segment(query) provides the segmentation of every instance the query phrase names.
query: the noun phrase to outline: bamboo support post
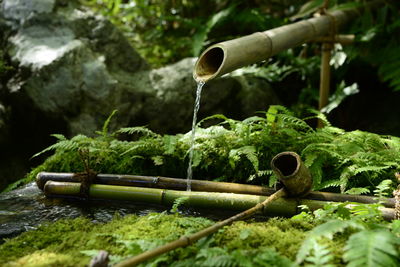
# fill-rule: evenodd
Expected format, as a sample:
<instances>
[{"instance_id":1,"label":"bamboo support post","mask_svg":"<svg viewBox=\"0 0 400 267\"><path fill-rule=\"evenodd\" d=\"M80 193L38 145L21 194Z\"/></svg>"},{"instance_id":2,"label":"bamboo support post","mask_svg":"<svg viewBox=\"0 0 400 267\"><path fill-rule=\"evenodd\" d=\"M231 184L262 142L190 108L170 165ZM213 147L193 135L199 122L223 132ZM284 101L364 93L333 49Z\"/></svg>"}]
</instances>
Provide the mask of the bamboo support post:
<instances>
[{"instance_id":1,"label":"bamboo support post","mask_svg":"<svg viewBox=\"0 0 400 267\"><path fill-rule=\"evenodd\" d=\"M328 36L318 37L312 40L312 42L323 43L338 43L342 45L348 45L353 44L355 39L355 35L351 34L348 34L344 35L340 34L332 37Z\"/></svg>"},{"instance_id":2,"label":"bamboo support post","mask_svg":"<svg viewBox=\"0 0 400 267\"><path fill-rule=\"evenodd\" d=\"M319 110L320 110L328 104L328 100L330 88L330 80L331 72L330 68L331 52L333 46L332 43L327 42L322 44L321 59L320 81L319 103ZM318 127L320 128L323 126L322 121L318 120Z\"/></svg>"},{"instance_id":3,"label":"bamboo support post","mask_svg":"<svg viewBox=\"0 0 400 267\"><path fill-rule=\"evenodd\" d=\"M187 184L185 179L175 178L161 177L112 174L97 174L93 184L114 185L168 189L173 190L186 190ZM213 192L218 192L267 196L271 195L275 190L271 188L261 186L251 185L232 183L201 180L192 180L192 191ZM308 199L337 202L353 202L371 204L380 201L386 208L393 208L395 204L394 198L390 198L379 200L375 197L359 195L347 195L335 193L312 191L307 195L302 198ZM42 191L47 181L72 182L77 182L77 180L74 173L64 173L42 172L37 175L36 182L39 187Z\"/></svg>"}]
</instances>

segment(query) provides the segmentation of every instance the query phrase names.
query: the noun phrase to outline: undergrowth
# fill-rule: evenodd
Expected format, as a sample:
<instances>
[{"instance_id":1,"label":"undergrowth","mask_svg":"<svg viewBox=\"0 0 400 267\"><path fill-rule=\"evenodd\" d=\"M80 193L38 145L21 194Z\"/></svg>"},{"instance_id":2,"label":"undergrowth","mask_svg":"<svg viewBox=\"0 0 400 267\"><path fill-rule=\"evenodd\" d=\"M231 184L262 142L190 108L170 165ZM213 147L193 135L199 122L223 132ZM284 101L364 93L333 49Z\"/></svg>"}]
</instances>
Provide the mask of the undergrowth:
<instances>
[{"instance_id":1,"label":"undergrowth","mask_svg":"<svg viewBox=\"0 0 400 267\"><path fill-rule=\"evenodd\" d=\"M293 266L398 266L400 257L399 253L400 239L400 221L387 222L383 220L376 204L368 205L354 205L351 209L345 204L330 204L312 213L305 211L291 219L272 218L261 221L252 220L236 222L221 229L213 235L202 239L188 247L180 248L150 260L141 266L242 266L280 266L284 267ZM117 215L111 222L103 224L91 222L87 219L82 218L62 220L42 225L38 229L29 231L0 245L0 266L87 266L91 258L103 250L109 252L111 264L117 263L124 259L154 248L185 235L189 235L212 224L211 220L200 217L185 217L176 212L172 214L164 213L152 213L145 216L130 215L122 218Z\"/></svg>"},{"instance_id":2,"label":"undergrowth","mask_svg":"<svg viewBox=\"0 0 400 267\"><path fill-rule=\"evenodd\" d=\"M313 175L315 190L325 190L356 194L373 192L379 184L384 183L389 191L397 184L393 174L400 169L400 139L392 136L386 136L360 131L348 132L330 125L322 113L315 112L313 116L302 119L297 118L288 110L281 106L271 106L268 111L241 121L230 119L222 115L214 115L198 123L195 140L193 166L195 179L201 179L259 184L274 185L277 180L270 169L270 160L278 153L285 151L295 151L300 155ZM159 135L144 127L123 128L113 133L109 133L108 126L111 116L96 137L78 135L70 139L60 135L53 135L58 139L56 143L38 154L54 152L44 163L33 170L24 181L32 181L39 171L79 172L84 170L80 155L82 151L88 151L89 165L97 173L108 173L186 177L186 172L191 133L172 135ZM309 123L317 118L323 120L325 127L317 129L312 128ZM204 122L213 120L221 122L207 128L200 127ZM122 139L127 136L133 136L130 141Z\"/></svg>"},{"instance_id":3,"label":"undergrowth","mask_svg":"<svg viewBox=\"0 0 400 267\"><path fill-rule=\"evenodd\" d=\"M111 264L116 263L129 256L135 255L176 239L183 235L191 234L212 224L210 220L199 217L184 217L178 214L155 213L140 217L132 215L121 218L116 218L111 222L104 224L95 224L84 218L64 220L41 226L36 230L26 232L15 238L7 241L0 247L0 266L46 266L50 264L62 266L86 266L92 256L97 254L99 250L106 250L111 256ZM265 222L237 222L230 226L222 229L214 235L200 240L191 246L179 249L160 256L143 266L265 266L268 262L277 266L289 266L294 264L295 254L305 236L304 231L312 229L312 223L280 219L271 219Z\"/></svg>"}]
</instances>

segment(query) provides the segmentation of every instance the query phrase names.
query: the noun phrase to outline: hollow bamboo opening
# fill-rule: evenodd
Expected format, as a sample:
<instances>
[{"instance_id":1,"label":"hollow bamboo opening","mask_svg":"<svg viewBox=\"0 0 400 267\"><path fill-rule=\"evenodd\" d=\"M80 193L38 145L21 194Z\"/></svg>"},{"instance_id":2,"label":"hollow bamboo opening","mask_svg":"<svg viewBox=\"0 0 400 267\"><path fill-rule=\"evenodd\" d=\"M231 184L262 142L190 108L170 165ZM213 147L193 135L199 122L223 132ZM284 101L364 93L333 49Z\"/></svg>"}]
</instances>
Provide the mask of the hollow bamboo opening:
<instances>
[{"instance_id":1,"label":"hollow bamboo opening","mask_svg":"<svg viewBox=\"0 0 400 267\"><path fill-rule=\"evenodd\" d=\"M295 173L298 169L299 164L297 158L293 155L289 154L285 154L275 159L274 163L275 167L281 172L283 176L290 176L295 174Z\"/></svg>"},{"instance_id":2,"label":"hollow bamboo opening","mask_svg":"<svg viewBox=\"0 0 400 267\"><path fill-rule=\"evenodd\" d=\"M219 71L222 65L224 60L225 54L223 49L219 47L213 47L204 53L200 58L195 67L196 71L196 75L195 79L199 81L205 81L211 78L216 75Z\"/></svg>"}]
</instances>

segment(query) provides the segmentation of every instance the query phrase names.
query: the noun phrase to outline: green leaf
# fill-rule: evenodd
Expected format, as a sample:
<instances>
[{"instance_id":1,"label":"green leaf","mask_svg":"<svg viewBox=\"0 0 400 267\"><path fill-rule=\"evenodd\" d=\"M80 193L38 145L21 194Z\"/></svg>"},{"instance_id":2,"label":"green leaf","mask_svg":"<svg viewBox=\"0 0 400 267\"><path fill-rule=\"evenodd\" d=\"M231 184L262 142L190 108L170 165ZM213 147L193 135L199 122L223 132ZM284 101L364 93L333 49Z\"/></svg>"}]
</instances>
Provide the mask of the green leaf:
<instances>
[{"instance_id":1,"label":"green leaf","mask_svg":"<svg viewBox=\"0 0 400 267\"><path fill-rule=\"evenodd\" d=\"M316 11L323 5L324 1L325 0L313 0L304 4L300 9L297 14L291 17L292 21L293 20L307 16Z\"/></svg>"},{"instance_id":2,"label":"green leaf","mask_svg":"<svg viewBox=\"0 0 400 267\"><path fill-rule=\"evenodd\" d=\"M350 220L347 221L334 219L336 220L331 220L314 228L315 229L311 230L307 237L302 244L297 254L296 258L296 262L299 264L303 262L310 253L314 246L314 243L321 238L324 237L332 239L334 234L341 232L350 227L357 229L364 229L364 226L354 221Z\"/></svg>"},{"instance_id":3,"label":"green leaf","mask_svg":"<svg viewBox=\"0 0 400 267\"><path fill-rule=\"evenodd\" d=\"M216 24L224 19L232 12L234 8L232 6L217 13L212 16L207 22L205 26L203 24L202 26L197 33L193 36L192 51L193 56L198 56L207 38L208 34L211 30Z\"/></svg>"},{"instance_id":4,"label":"green leaf","mask_svg":"<svg viewBox=\"0 0 400 267\"><path fill-rule=\"evenodd\" d=\"M316 240L314 240L313 245L311 252L311 253L305 260L308 264L312 264L310 265L305 265L311 267L334 267L335 265L329 263L333 261L333 256L330 251L326 245L319 244Z\"/></svg>"},{"instance_id":5,"label":"green leaf","mask_svg":"<svg viewBox=\"0 0 400 267\"><path fill-rule=\"evenodd\" d=\"M392 267L399 266L400 263L399 258L399 253L397 247L400 243L399 238L387 231L382 230L378 231L369 231L365 230L354 234L350 237L346 244L343 259L347 262L349 267L363 266L366 267Z\"/></svg>"}]
</instances>

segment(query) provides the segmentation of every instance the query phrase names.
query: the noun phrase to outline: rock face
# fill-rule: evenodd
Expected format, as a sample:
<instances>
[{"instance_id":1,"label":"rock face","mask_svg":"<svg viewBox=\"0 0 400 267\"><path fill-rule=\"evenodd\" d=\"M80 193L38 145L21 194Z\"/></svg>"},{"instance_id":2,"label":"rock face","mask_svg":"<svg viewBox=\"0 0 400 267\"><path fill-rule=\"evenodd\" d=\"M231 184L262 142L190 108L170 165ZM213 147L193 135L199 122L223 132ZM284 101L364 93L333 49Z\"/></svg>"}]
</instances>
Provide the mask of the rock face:
<instances>
[{"instance_id":1,"label":"rock face","mask_svg":"<svg viewBox=\"0 0 400 267\"><path fill-rule=\"evenodd\" d=\"M0 133L0 149L12 147L8 155L3 154L0 159L21 155L24 160L53 142L47 137L52 133L61 133L71 136L80 133L92 136L95 130L99 130L107 117L117 108L118 114L111 126L118 127L137 125L147 125L154 130L161 133L172 133L188 131L191 126L195 89L196 85L192 77L192 69L195 59L185 59L175 64L152 71L148 65L130 45L124 36L107 20L79 7L74 1L38 0L2 0L1 4L0 27L3 31L2 40L5 57L13 68L2 81L0 92ZM253 115L255 111L266 109L269 104L279 103L278 99L265 81L252 77L225 77L205 85L199 118L217 113L221 113L238 119ZM6 179L0 163L0 188Z\"/></svg>"}]
</instances>

